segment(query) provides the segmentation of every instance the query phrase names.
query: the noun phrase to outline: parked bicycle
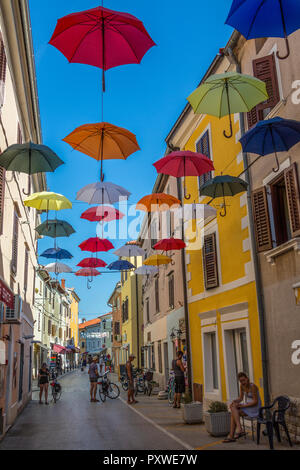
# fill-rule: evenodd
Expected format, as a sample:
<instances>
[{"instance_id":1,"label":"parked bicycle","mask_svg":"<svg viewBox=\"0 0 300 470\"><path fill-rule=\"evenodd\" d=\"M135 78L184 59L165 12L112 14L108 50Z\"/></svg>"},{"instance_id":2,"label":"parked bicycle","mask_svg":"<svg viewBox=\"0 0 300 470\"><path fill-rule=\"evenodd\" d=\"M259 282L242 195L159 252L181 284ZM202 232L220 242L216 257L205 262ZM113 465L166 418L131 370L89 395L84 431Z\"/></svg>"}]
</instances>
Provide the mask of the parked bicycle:
<instances>
[{"instance_id":1,"label":"parked bicycle","mask_svg":"<svg viewBox=\"0 0 300 470\"><path fill-rule=\"evenodd\" d=\"M151 396L152 391L154 382L153 381L153 371L150 369L146 370L145 369L144 378L144 394Z\"/></svg>"},{"instance_id":2,"label":"parked bicycle","mask_svg":"<svg viewBox=\"0 0 300 470\"><path fill-rule=\"evenodd\" d=\"M168 383L168 401L171 406L174 402L175 388L175 376L173 372L170 372L170 375Z\"/></svg>"},{"instance_id":3,"label":"parked bicycle","mask_svg":"<svg viewBox=\"0 0 300 470\"><path fill-rule=\"evenodd\" d=\"M50 382L52 393L52 399L55 404L59 399L60 399L62 391L62 387L60 383L57 380L57 375L53 370L52 375L51 382Z\"/></svg>"},{"instance_id":4,"label":"parked bicycle","mask_svg":"<svg viewBox=\"0 0 300 470\"><path fill-rule=\"evenodd\" d=\"M108 377L109 371L107 371L98 379L100 380L96 383L99 385L99 395L102 402L105 402L107 396L111 399L115 399L119 397L120 393L120 389L119 388L116 384L112 383Z\"/></svg>"},{"instance_id":5,"label":"parked bicycle","mask_svg":"<svg viewBox=\"0 0 300 470\"><path fill-rule=\"evenodd\" d=\"M127 391L128 389L128 381L127 376L123 374L123 375L120 376L120 382L122 387L124 391Z\"/></svg>"}]
</instances>

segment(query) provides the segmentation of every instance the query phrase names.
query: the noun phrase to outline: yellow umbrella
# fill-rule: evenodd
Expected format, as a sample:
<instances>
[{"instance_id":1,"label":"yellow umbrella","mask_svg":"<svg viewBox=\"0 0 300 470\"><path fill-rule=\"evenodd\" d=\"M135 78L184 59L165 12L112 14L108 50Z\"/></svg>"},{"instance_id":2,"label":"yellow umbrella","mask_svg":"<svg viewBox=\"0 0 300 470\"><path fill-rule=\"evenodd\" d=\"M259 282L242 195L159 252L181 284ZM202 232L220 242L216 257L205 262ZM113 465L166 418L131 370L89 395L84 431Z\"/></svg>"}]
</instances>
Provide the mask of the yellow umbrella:
<instances>
[{"instance_id":1,"label":"yellow umbrella","mask_svg":"<svg viewBox=\"0 0 300 470\"><path fill-rule=\"evenodd\" d=\"M165 265L170 264L168 263L172 262L172 258L169 257L165 255L153 255L151 256L145 260L143 264L146 265L156 266Z\"/></svg>"},{"instance_id":2,"label":"yellow umbrella","mask_svg":"<svg viewBox=\"0 0 300 470\"><path fill-rule=\"evenodd\" d=\"M45 191L31 194L28 198L24 200L24 205L28 207L32 207L38 210L45 211L53 210L55 211L72 208L72 204L65 196L52 192L48 192Z\"/></svg>"}]
</instances>

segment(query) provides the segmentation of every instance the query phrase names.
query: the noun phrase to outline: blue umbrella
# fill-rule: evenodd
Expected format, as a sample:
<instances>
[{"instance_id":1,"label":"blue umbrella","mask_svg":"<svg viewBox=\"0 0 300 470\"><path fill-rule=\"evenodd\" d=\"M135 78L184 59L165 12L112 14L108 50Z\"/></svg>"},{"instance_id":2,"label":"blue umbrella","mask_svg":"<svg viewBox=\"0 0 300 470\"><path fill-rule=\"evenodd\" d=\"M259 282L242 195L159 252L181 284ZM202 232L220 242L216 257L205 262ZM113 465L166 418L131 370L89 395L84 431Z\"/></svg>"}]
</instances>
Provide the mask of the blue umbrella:
<instances>
[{"instance_id":1,"label":"blue umbrella","mask_svg":"<svg viewBox=\"0 0 300 470\"><path fill-rule=\"evenodd\" d=\"M116 270L120 271L127 270L135 269L135 266L129 262L125 260L117 260L109 265L107 268L110 270Z\"/></svg>"},{"instance_id":2,"label":"blue umbrella","mask_svg":"<svg viewBox=\"0 0 300 470\"><path fill-rule=\"evenodd\" d=\"M280 37L285 38L287 50L286 56L279 56L278 51L276 56L280 59L284 59L288 57L290 52L288 36L300 28L300 4L299 0L234 0L225 24L230 25L236 29L248 39L271 37Z\"/></svg>"},{"instance_id":3,"label":"blue umbrella","mask_svg":"<svg viewBox=\"0 0 300 470\"><path fill-rule=\"evenodd\" d=\"M41 256L46 258L63 259L70 259L74 256L71 253L66 250L58 248L49 248L40 255Z\"/></svg>"},{"instance_id":4,"label":"blue umbrella","mask_svg":"<svg viewBox=\"0 0 300 470\"><path fill-rule=\"evenodd\" d=\"M277 168L273 169L274 173L279 170L279 163L277 155L277 152L283 152L288 150L300 141L300 121L285 119L278 117L275 118L259 122L256 126L243 135L243 136L240 140L244 152L254 153L262 156L274 153L276 158Z\"/></svg>"}]
</instances>

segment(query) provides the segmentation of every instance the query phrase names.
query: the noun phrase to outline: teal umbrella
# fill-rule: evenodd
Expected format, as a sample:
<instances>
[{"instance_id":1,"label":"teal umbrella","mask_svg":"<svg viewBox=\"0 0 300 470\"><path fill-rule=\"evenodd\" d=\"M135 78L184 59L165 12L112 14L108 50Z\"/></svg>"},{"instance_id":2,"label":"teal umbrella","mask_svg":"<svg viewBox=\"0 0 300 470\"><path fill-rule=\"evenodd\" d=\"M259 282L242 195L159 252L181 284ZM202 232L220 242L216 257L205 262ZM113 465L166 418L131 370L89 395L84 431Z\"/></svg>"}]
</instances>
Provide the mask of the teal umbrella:
<instances>
[{"instance_id":1,"label":"teal umbrella","mask_svg":"<svg viewBox=\"0 0 300 470\"><path fill-rule=\"evenodd\" d=\"M50 220L44 222L34 229L38 232L39 235L44 236L48 236L53 238L62 237L68 237L72 234L76 232L75 231L71 225L67 222L63 220L60 220L56 219L54 220Z\"/></svg>"},{"instance_id":2,"label":"teal umbrella","mask_svg":"<svg viewBox=\"0 0 300 470\"><path fill-rule=\"evenodd\" d=\"M225 196L234 196L239 193L243 192L247 190L248 185L245 181L240 178L227 175L221 175L215 177L204 184L200 187L200 196L208 196L214 199L219 197L223 197L223 201L224 213L219 213L222 217L226 216L226 211Z\"/></svg>"},{"instance_id":3,"label":"teal umbrella","mask_svg":"<svg viewBox=\"0 0 300 470\"><path fill-rule=\"evenodd\" d=\"M28 142L23 144L14 144L8 147L0 156L0 166L9 171L16 171L30 175L37 173L48 172L54 172L56 168L64 163L49 147L31 142ZM30 191L30 184L29 189Z\"/></svg>"}]
</instances>

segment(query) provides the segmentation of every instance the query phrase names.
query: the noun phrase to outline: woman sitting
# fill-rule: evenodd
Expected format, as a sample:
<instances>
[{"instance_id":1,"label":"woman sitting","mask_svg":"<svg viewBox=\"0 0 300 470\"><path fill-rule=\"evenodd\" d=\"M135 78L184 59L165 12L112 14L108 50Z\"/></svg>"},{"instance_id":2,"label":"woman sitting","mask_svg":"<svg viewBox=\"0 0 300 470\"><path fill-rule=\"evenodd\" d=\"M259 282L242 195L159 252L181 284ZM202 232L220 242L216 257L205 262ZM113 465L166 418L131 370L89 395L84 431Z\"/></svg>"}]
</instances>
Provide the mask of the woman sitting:
<instances>
[{"instance_id":1,"label":"woman sitting","mask_svg":"<svg viewBox=\"0 0 300 470\"><path fill-rule=\"evenodd\" d=\"M234 442L241 437L246 435L246 433L242 431L240 420L240 416L248 416L252 418L258 418L259 410L261 406L261 401L258 387L255 384L251 383L246 373L241 372L237 375L240 383L240 394L239 398L233 401L230 406L231 414L231 428L229 436L223 441L225 443Z\"/></svg>"}]
</instances>

